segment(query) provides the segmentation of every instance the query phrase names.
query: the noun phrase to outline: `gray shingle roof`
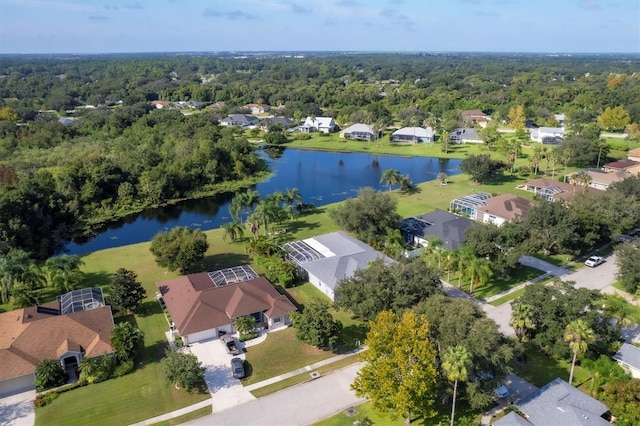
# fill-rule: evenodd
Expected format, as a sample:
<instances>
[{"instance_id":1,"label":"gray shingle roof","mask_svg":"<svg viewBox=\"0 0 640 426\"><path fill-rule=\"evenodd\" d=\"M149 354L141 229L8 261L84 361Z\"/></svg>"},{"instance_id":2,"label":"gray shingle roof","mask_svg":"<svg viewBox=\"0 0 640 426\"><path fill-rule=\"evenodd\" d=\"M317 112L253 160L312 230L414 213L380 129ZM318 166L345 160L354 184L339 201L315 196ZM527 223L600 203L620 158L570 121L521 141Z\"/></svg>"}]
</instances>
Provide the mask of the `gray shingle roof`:
<instances>
[{"instance_id":1,"label":"gray shingle roof","mask_svg":"<svg viewBox=\"0 0 640 426\"><path fill-rule=\"evenodd\" d=\"M519 415L512 411L508 414L495 422L492 423L492 425L497 426L532 426L532 423L531 423Z\"/></svg>"},{"instance_id":2,"label":"gray shingle roof","mask_svg":"<svg viewBox=\"0 0 640 426\"><path fill-rule=\"evenodd\" d=\"M640 348L627 343L624 343L619 350L612 358L626 365L635 369L640 370Z\"/></svg>"},{"instance_id":3,"label":"gray shingle roof","mask_svg":"<svg viewBox=\"0 0 640 426\"><path fill-rule=\"evenodd\" d=\"M451 250L457 249L460 244L466 241L465 233L468 228L477 224L473 221L442 210L436 210L436 211L411 218L406 219L401 226L402 231L421 238L425 238L429 236L434 236L442 240L444 248ZM408 226L410 222L419 226L417 228Z\"/></svg>"},{"instance_id":4,"label":"gray shingle roof","mask_svg":"<svg viewBox=\"0 0 640 426\"><path fill-rule=\"evenodd\" d=\"M519 401L516 405L520 411L526 415L529 422L535 426L558 425L581 426L605 426L610 424L600 416L608 411L607 406L570 385L563 380L558 378Z\"/></svg>"}]
</instances>

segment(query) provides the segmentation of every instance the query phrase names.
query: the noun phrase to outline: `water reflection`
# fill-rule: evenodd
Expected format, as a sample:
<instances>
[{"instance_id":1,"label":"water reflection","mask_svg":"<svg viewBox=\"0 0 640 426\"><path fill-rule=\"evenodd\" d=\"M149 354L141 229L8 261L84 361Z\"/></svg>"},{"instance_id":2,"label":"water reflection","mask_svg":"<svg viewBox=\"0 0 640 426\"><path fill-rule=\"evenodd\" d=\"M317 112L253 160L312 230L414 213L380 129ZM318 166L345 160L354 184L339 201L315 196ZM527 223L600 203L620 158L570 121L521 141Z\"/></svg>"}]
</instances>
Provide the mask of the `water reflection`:
<instances>
[{"instance_id":1,"label":"water reflection","mask_svg":"<svg viewBox=\"0 0 640 426\"><path fill-rule=\"evenodd\" d=\"M383 172L388 169L396 169L403 175L408 175L414 183L418 183L436 179L438 173L443 172L451 176L459 173L458 166L461 160L451 160L426 157L409 157L374 155L363 153L339 153L289 149L278 147L261 151L274 174L270 179L253 187L263 196L270 194L277 190L284 191L288 188L298 188L303 197L303 201L319 206L341 201L356 195L359 188L367 186L382 190L387 189L379 183ZM219 227L221 223L229 221L228 205L234 194L224 194L219 196L187 201L159 208L149 209L108 225L96 231L96 236L89 241L70 243L65 246L64 251L75 254L82 254L102 249L146 241L150 240L158 232L170 229L176 226L186 226L205 230Z\"/></svg>"}]
</instances>

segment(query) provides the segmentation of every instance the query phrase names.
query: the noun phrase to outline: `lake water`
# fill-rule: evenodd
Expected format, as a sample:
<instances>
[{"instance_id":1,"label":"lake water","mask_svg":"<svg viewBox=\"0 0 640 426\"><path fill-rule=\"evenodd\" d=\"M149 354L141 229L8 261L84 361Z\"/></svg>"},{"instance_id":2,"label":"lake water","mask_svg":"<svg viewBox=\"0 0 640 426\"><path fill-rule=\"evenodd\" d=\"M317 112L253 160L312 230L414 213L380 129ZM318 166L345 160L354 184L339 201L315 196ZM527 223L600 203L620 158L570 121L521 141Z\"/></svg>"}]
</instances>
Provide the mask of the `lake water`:
<instances>
[{"instance_id":1,"label":"lake water","mask_svg":"<svg viewBox=\"0 0 640 426\"><path fill-rule=\"evenodd\" d=\"M378 155L362 153L341 153L313 151L284 148L268 159L270 168L274 173L270 179L255 186L262 196L270 194L277 190L283 191L289 188L298 188L303 198L303 202L320 206L355 197L359 188L367 186L386 191L386 187L380 184L380 177L385 170L396 169L403 175L409 175L414 184L436 179L438 173L443 172L450 176L460 173L458 167L461 160L448 160L429 157L409 157ZM233 194L224 195L183 202L178 204L155 209L150 209L117 222L107 225L103 231L90 241L82 244L68 243L64 248L64 252L71 254L84 254L107 248L116 247L151 240L156 233L170 229L176 226L185 226L207 230L217 228L223 223L230 221L228 207Z\"/></svg>"}]
</instances>

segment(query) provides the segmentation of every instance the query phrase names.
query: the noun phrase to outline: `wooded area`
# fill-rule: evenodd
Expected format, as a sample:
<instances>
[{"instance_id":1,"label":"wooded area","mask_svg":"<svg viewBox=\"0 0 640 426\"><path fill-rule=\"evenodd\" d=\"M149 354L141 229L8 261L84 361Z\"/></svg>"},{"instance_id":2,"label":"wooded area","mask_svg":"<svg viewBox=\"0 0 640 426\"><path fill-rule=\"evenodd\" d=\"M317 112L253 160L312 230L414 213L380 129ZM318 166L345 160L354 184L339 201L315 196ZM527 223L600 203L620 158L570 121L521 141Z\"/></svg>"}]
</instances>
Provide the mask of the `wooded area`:
<instances>
[{"instance_id":1,"label":"wooded area","mask_svg":"<svg viewBox=\"0 0 640 426\"><path fill-rule=\"evenodd\" d=\"M630 123L640 123L640 87L637 74L638 58L615 56L573 56L426 54L318 54L300 58L250 56L241 58L207 55L128 55L3 57L0 73L0 254L15 248L31 252L40 259L51 255L63 240L91 234L91 226L139 211L149 206L245 187L254 182L266 168L239 128L220 127L219 120L229 113L241 112L244 104L254 102L273 106L272 112L299 120L309 115L333 116L340 127L355 122L376 123L380 126L429 125L440 131L449 131L462 124L459 112L476 108L491 116L494 122L522 123L523 116L539 125L557 125L554 114L563 112L574 136L594 145L601 129L620 130ZM217 106L200 110L155 109L150 101L198 101L198 107ZM575 154L569 163L584 164L577 154L602 155L602 149L575 150L570 137L563 149Z\"/></svg>"}]
</instances>

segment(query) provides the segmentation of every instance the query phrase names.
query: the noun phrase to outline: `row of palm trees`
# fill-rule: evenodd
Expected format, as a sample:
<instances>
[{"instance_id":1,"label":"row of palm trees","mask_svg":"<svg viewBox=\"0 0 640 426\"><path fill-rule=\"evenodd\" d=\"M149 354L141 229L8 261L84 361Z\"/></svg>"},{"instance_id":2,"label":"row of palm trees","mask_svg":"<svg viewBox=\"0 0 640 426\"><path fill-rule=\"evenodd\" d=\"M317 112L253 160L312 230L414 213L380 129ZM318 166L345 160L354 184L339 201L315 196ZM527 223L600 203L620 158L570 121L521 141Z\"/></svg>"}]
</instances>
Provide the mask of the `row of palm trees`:
<instances>
[{"instance_id":1,"label":"row of palm trees","mask_svg":"<svg viewBox=\"0 0 640 426\"><path fill-rule=\"evenodd\" d=\"M43 264L31 259L29 253L19 250L12 250L0 258L0 303L7 303L13 297L14 307L24 307L33 305L37 303L37 291L46 286L51 286L61 293L73 290L82 277L80 266L84 263L78 255L63 255L50 258Z\"/></svg>"},{"instance_id":2,"label":"row of palm trees","mask_svg":"<svg viewBox=\"0 0 640 426\"><path fill-rule=\"evenodd\" d=\"M487 260L477 257L469 247L463 245L457 250L448 250L444 248L441 240L436 237L428 237L426 246L422 248L422 253L425 255L430 266L433 260L437 260L437 267L441 270L447 272L447 282L450 282L452 271L458 274L458 280L457 287L461 289L463 280L468 280L469 284L469 293L473 293L477 289L487 284L492 275L492 271Z\"/></svg>"},{"instance_id":3,"label":"row of palm trees","mask_svg":"<svg viewBox=\"0 0 640 426\"><path fill-rule=\"evenodd\" d=\"M232 221L221 225L224 231L223 239L233 242L243 239L247 228L255 239L259 236L261 229L264 235L269 234L269 226L275 223L288 222L294 220L302 205L302 196L297 188L288 188L283 192L278 190L262 199L258 191L250 189L243 193L238 194L232 199L229 209Z\"/></svg>"}]
</instances>

